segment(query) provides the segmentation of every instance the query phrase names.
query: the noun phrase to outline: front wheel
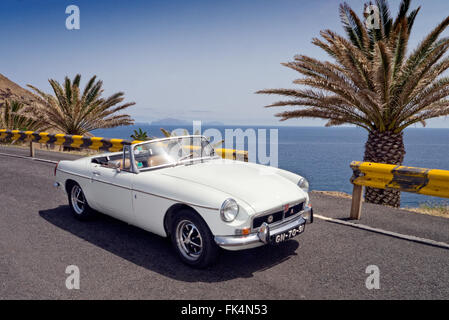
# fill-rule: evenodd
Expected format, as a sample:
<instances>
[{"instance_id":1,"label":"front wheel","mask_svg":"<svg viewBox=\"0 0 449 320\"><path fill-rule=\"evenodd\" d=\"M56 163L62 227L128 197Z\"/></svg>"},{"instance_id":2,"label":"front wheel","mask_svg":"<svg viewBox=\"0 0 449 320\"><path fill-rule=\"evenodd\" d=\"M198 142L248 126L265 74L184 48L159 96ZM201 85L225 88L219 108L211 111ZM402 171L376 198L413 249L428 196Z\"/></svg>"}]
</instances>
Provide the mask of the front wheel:
<instances>
[{"instance_id":1,"label":"front wheel","mask_svg":"<svg viewBox=\"0 0 449 320\"><path fill-rule=\"evenodd\" d=\"M179 256L184 263L196 268L204 268L215 262L218 256L219 249L214 240L213 236L206 223L194 212L186 210L178 212L171 229L171 236L172 242Z\"/></svg>"},{"instance_id":2,"label":"front wheel","mask_svg":"<svg viewBox=\"0 0 449 320\"><path fill-rule=\"evenodd\" d=\"M75 217L80 220L86 220L92 217L93 211L88 204L82 189L77 183L73 183L69 188L68 193L69 204L72 212Z\"/></svg>"}]
</instances>

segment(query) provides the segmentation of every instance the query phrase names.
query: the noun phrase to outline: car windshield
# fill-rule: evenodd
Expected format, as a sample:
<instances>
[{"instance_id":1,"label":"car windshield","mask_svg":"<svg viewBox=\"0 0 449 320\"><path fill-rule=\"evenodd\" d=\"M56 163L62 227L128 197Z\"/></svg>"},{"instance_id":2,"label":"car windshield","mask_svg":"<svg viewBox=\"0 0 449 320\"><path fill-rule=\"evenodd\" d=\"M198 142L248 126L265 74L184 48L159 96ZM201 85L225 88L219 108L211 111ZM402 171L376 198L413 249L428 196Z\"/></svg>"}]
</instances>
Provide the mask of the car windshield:
<instances>
[{"instance_id":1,"label":"car windshield","mask_svg":"<svg viewBox=\"0 0 449 320\"><path fill-rule=\"evenodd\" d=\"M215 151L206 138L202 136L186 136L182 137L173 137L144 143L133 146L133 154L136 165L139 170L153 168L170 165L175 165L182 164L188 161L200 159L208 159L215 156Z\"/></svg>"}]
</instances>

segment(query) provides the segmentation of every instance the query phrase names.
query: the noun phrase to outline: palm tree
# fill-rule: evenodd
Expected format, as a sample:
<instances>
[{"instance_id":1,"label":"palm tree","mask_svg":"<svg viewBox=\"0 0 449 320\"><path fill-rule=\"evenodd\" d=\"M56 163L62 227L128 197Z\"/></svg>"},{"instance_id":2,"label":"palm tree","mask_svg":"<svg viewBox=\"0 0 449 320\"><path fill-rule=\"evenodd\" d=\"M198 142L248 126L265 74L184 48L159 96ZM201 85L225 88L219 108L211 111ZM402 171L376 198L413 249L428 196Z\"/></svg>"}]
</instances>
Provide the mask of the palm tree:
<instances>
[{"instance_id":1,"label":"palm tree","mask_svg":"<svg viewBox=\"0 0 449 320\"><path fill-rule=\"evenodd\" d=\"M114 94L107 98L101 98L103 81L96 81L96 76L93 76L88 82L81 95L80 84L81 77L78 73L74 78L72 82L67 76L63 87L56 81L50 78L49 82L54 92L54 96L44 92L31 85L27 85L37 93L41 100L40 103L35 103L24 110L33 114L38 114L40 119L49 127L53 128L67 134L76 135L82 135L92 130L102 128L110 128L120 126L133 124L132 118L126 114L116 114L121 111L135 104L134 102L119 105L124 99L124 92L119 92Z\"/></svg>"},{"instance_id":2,"label":"palm tree","mask_svg":"<svg viewBox=\"0 0 449 320\"><path fill-rule=\"evenodd\" d=\"M31 119L23 112L25 106L22 102L15 100L11 100L7 99L0 107L0 128L5 129L12 130L31 131L35 131L42 130L46 129L44 124L40 121Z\"/></svg>"},{"instance_id":3,"label":"palm tree","mask_svg":"<svg viewBox=\"0 0 449 320\"><path fill-rule=\"evenodd\" d=\"M160 128L161 131L165 137L172 137L176 136L176 135L175 131L170 132L170 131L163 128ZM184 134L187 135L189 134L187 130L185 129L184 128L184 132L188 134Z\"/></svg>"},{"instance_id":4,"label":"palm tree","mask_svg":"<svg viewBox=\"0 0 449 320\"><path fill-rule=\"evenodd\" d=\"M419 8L408 13L411 0L402 0L396 19L391 18L388 6L385 0L375 1L380 13L379 30L369 29L346 3L340 5L340 14L347 38L329 30L321 31L324 40L314 38L312 42L327 53L334 61L322 61L303 55L295 56L293 62L282 64L304 75L293 83L303 86L299 89L270 89L257 92L265 94L278 94L292 99L274 103L266 107L291 106L300 107L292 111L287 111L276 114L282 121L293 118L319 118L328 120L326 126L349 124L361 127L368 131L368 139L365 145L364 161L394 164L402 164L405 153L403 138L404 129L414 124L420 123L424 125L427 119L449 115L449 78L440 76L449 68L449 57L444 56L449 47L449 38L439 38L449 23L449 16L429 33L413 52L407 55L407 46L413 24ZM400 207L400 191L366 188L365 197L367 202Z\"/></svg>"},{"instance_id":5,"label":"palm tree","mask_svg":"<svg viewBox=\"0 0 449 320\"><path fill-rule=\"evenodd\" d=\"M135 140L143 141L152 140L153 138L148 136L147 132L142 130L140 127L138 130L133 130L134 133L129 137L133 138Z\"/></svg>"}]
</instances>

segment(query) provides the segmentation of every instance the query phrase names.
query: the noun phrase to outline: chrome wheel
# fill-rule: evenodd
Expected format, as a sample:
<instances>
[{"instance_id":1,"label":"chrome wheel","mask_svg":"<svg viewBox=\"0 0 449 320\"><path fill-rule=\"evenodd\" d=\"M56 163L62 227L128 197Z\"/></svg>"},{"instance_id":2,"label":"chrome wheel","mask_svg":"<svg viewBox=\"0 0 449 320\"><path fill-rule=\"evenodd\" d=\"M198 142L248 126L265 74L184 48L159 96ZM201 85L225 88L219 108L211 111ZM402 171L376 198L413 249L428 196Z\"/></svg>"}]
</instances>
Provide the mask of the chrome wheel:
<instances>
[{"instance_id":1,"label":"chrome wheel","mask_svg":"<svg viewBox=\"0 0 449 320\"><path fill-rule=\"evenodd\" d=\"M201 256L203 249L203 241L200 233L198 229L191 221L187 220L181 220L178 224L176 228L176 242L179 249L182 255L187 259L191 261L195 261Z\"/></svg>"},{"instance_id":2,"label":"chrome wheel","mask_svg":"<svg viewBox=\"0 0 449 320\"><path fill-rule=\"evenodd\" d=\"M72 206L75 212L80 215L81 214L85 211L86 205L86 200L83 193L82 189L78 185L74 185L71 190L71 200Z\"/></svg>"}]
</instances>

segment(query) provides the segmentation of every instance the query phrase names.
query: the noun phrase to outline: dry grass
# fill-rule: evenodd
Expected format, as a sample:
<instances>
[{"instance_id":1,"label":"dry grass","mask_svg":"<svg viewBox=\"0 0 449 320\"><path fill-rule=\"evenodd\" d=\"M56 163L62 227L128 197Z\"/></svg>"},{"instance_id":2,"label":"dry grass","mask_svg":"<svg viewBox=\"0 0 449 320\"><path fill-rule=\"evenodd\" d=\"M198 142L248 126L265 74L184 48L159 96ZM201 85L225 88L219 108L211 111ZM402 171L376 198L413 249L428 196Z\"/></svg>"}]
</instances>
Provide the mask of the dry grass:
<instances>
[{"instance_id":1,"label":"dry grass","mask_svg":"<svg viewBox=\"0 0 449 320\"><path fill-rule=\"evenodd\" d=\"M352 195L348 194L344 192L336 191L321 191L313 190L315 191L310 191L313 193L325 195L341 198L352 199Z\"/></svg>"},{"instance_id":2,"label":"dry grass","mask_svg":"<svg viewBox=\"0 0 449 320\"><path fill-rule=\"evenodd\" d=\"M423 203L425 204L421 204L418 208L406 208L406 210L418 213L442 217L449 218L449 204L443 204L427 203Z\"/></svg>"},{"instance_id":3,"label":"dry grass","mask_svg":"<svg viewBox=\"0 0 449 320\"><path fill-rule=\"evenodd\" d=\"M449 218L449 203L444 204L438 203L423 203L417 208L402 208L405 210L416 213L424 214L441 217ZM343 192L335 191L310 191L313 193L342 198L348 199L352 199L351 195Z\"/></svg>"}]
</instances>

